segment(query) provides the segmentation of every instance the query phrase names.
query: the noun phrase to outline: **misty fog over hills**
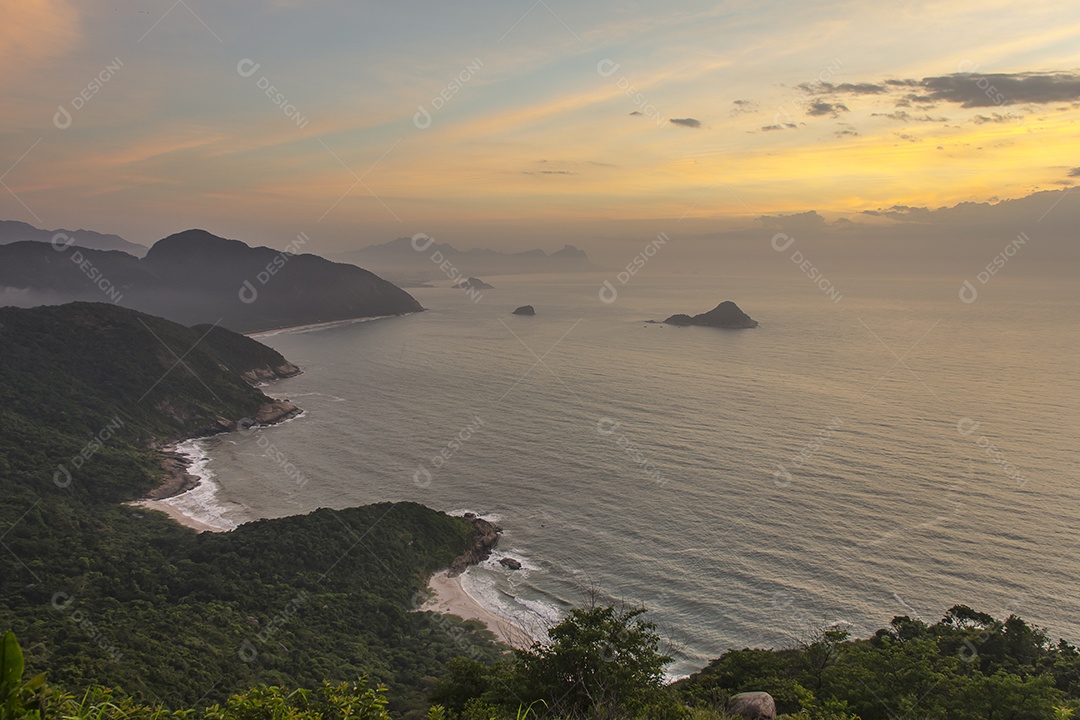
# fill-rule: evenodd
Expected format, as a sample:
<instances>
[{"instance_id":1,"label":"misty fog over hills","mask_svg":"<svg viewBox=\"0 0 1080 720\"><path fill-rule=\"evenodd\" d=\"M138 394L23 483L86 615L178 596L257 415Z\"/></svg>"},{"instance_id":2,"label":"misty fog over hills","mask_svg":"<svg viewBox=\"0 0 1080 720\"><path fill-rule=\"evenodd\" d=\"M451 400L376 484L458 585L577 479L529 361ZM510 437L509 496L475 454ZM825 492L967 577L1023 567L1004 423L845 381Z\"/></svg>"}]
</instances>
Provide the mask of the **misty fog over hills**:
<instances>
[{"instance_id":1,"label":"misty fog over hills","mask_svg":"<svg viewBox=\"0 0 1080 720\"><path fill-rule=\"evenodd\" d=\"M118 235L104 234L89 230L42 230L27 223L10 220L0 220L0 245L24 241L31 241L61 244L72 244L82 247L99 250L120 250L136 257L143 257L148 250L145 246L128 241Z\"/></svg>"},{"instance_id":2,"label":"misty fog over hills","mask_svg":"<svg viewBox=\"0 0 1080 720\"><path fill-rule=\"evenodd\" d=\"M585 252L569 244L549 254L539 249L517 252L505 252L482 248L475 248L464 251L421 234L413 237L400 237L389 242L335 255L335 259L365 267L403 283L413 283L444 279L458 275L468 276L568 272L584 272L597 269L590 261ZM447 273L451 265L457 273Z\"/></svg>"}]
</instances>

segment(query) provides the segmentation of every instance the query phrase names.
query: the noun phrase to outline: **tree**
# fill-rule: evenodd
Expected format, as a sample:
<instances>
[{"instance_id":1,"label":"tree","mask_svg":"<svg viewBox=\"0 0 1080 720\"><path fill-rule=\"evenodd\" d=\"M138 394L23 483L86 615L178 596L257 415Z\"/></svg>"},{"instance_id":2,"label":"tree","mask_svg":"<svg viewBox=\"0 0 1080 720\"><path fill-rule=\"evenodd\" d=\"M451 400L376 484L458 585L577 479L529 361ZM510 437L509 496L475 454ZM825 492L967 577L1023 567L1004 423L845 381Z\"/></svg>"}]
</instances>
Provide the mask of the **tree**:
<instances>
[{"instance_id":1,"label":"tree","mask_svg":"<svg viewBox=\"0 0 1080 720\"><path fill-rule=\"evenodd\" d=\"M8 630L0 641L0 719L6 720L23 719L41 719L44 715L44 674L38 675L24 683L22 679L24 668L23 653L13 632Z\"/></svg>"},{"instance_id":2,"label":"tree","mask_svg":"<svg viewBox=\"0 0 1080 720\"><path fill-rule=\"evenodd\" d=\"M550 629L548 643L535 643L531 650L519 653L519 688L528 690L531 700L545 700L549 712L557 716L632 717L642 714L648 707L650 717L658 717L663 708L656 706L670 700L663 692L663 666L672 659L658 651L659 639L654 624L644 619L645 608L614 608L607 605L573 610L562 622Z\"/></svg>"}]
</instances>

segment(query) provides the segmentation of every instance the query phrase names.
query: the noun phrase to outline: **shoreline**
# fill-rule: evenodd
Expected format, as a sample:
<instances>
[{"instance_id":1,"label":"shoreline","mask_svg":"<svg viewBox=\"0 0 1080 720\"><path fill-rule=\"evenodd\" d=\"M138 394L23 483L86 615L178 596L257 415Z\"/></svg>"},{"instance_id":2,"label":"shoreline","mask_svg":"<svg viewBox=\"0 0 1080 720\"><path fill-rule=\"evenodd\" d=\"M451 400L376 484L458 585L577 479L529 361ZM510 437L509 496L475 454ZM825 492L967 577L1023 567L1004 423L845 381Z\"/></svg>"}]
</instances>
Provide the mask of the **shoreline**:
<instances>
[{"instance_id":1,"label":"shoreline","mask_svg":"<svg viewBox=\"0 0 1080 720\"><path fill-rule=\"evenodd\" d=\"M393 315L385 315L343 319L265 329L249 332L242 334L253 339L274 336L282 333L294 331L305 331L328 328L341 325L353 324L412 315L428 311L424 309Z\"/></svg>"},{"instance_id":2,"label":"shoreline","mask_svg":"<svg viewBox=\"0 0 1080 720\"><path fill-rule=\"evenodd\" d=\"M179 500L200 490L208 491L212 497L218 489L209 470L205 469L200 438L190 438L174 445L169 445L162 449L163 457L162 461L168 475L165 482L140 499L126 503L132 506L163 512L174 521L197 532L226 532L235 528L235 524L215 524L207 519L185 511ZM197 506L199 498L191 497Z\"/></svg>"},{"instance_id":3,"label":"shoreline","mask_svg":"<svg viewBox=\"0 0 1080 720\"><path fill-rule=\"evenodd\" d=\"M175 522L198 532L228 532L232 529L210 525L186 514L179 508L162 500L145 499L127 503L131 506L164 513Z\"/></svg>"},{"instance_id":4,"label":"shoreline","mask_svg":"<svg viewBox=\"0 0 1080 720\"><path fill-rule=\"evenodd\" d=\"M465 620L474 620L482 622L495 636L499 641L515 649L528 649L534 641L531 635L519 625L487 608L466 591L462 583L462 574L451 575L449 569L436 572L428 581L428 587L434 594L418 610L457 616Z\"/></svg>"},{"instance_id":5,"label":"shoreline","mask_svg":"<svg viewBox=\"0 0 1080 720\"><path fill-rule=\"evenodd\" d=\"M236 528L235 524L222 518L224 524L216 524L186 512L176 501L200 490L209 490L212 497L219 487L212 481L212 474L204 468L202 448L197 444L201 440L228 432L247 431L258 427L281 424L302 416L305 411L289 401L265 396L268 400L259 407L253 416L234 421L219 420L217 424L178 441L152 446L152 450L157 453L160 466L164 472L163 481L140 498L125 504L161 512L179 524L199 532L227 532ZM241 373L241 377L255 388L257 382L266 386L273 381L294 377L302 373L299 367L286 361L284 365L274 368L258 368ZM197 503L202 498L190 498Z\"/></svg>"},{"instance_id":6,"label":"shoreline","mask_svg":"<svg viewBox=\"0 0 1080 720\"><path fill-rule=\"evenodd\" d=\"M418 610L452 615L468 620L475 620L483 623L496 639L514 649L529 649L536 638L521 623L496 611L468 592L463 581L467 572L490 558L499 540L502 530L498 525L472 512L465 512L460 519L472 526L474 531L473 544L464 553L453 560L447 568L435 573L429 578L427 586L432 595Z\"/></svg>"}]
</instances>

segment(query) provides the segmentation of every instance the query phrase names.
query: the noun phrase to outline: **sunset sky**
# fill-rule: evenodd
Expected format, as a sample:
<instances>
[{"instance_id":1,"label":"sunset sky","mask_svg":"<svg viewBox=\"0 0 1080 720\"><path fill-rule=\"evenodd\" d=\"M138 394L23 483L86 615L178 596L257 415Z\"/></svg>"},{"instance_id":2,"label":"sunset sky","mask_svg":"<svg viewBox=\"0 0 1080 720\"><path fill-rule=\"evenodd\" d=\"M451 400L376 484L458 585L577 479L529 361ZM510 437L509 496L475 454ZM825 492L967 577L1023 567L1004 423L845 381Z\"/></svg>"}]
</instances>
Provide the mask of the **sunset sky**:
<instances>
[{"instance_id":1,"label":"sunset sky","mask_svg":"<svg viewBox=\"0 0 1080 720\"><path fill-rule=\"evenodd\" d=\"M583 236L648 220L685 221L698 232L747 223L762 215L816 211L830 221L899 205L935 208L967 201L993 202L1071 186L1080 170L1080 7L1074 3L966 2L700 2L517 0L460 3L289 1L268 2L34 0L6 3L0 33L3 87L0 216L47 228L88 227L144 243L191 226L275 246L304 231L324 250L344 250L423 231L464 246L524 227L531 247L547 228L574 227Z\"/></svg>"}]
</instances>

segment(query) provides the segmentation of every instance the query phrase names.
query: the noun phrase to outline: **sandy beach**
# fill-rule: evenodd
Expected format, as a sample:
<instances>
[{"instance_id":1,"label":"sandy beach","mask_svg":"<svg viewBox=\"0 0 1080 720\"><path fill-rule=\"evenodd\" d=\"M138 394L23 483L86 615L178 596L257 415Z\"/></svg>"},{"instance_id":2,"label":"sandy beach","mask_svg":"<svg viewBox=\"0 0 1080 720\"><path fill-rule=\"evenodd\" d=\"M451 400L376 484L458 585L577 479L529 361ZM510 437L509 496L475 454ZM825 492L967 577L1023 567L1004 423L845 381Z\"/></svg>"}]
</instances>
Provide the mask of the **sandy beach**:
<instances>
[{"instance_id":1,"label":"sandy beach","mask_svg":"<svg viewBox=\"0 0 1080 720\"><path fill-rule=\"evenodd\" d=\"M178 508L162 500L145 499L129 503L133 506L159 511L165 513L176 522L199 532L226 532L227 529L213 526L198 520L185 514Z\"/></svg>"},{"instance_id":2,"label":"sandy beach","mask_svg":"<svg viewBox=\"0 0 1080 720\"><path fill-rule=\"evenodd\" d=\"M460 576L450 577L447 571L442 571L432 576L428 587L434 591L435 595L419 609L453 615L466 619L478 620L484 623L500 641L512 647L524 649L532 645L532 638L525 630L506 619L488 610L466 592L461 583Z\"/></svg>"}]
</instances>

